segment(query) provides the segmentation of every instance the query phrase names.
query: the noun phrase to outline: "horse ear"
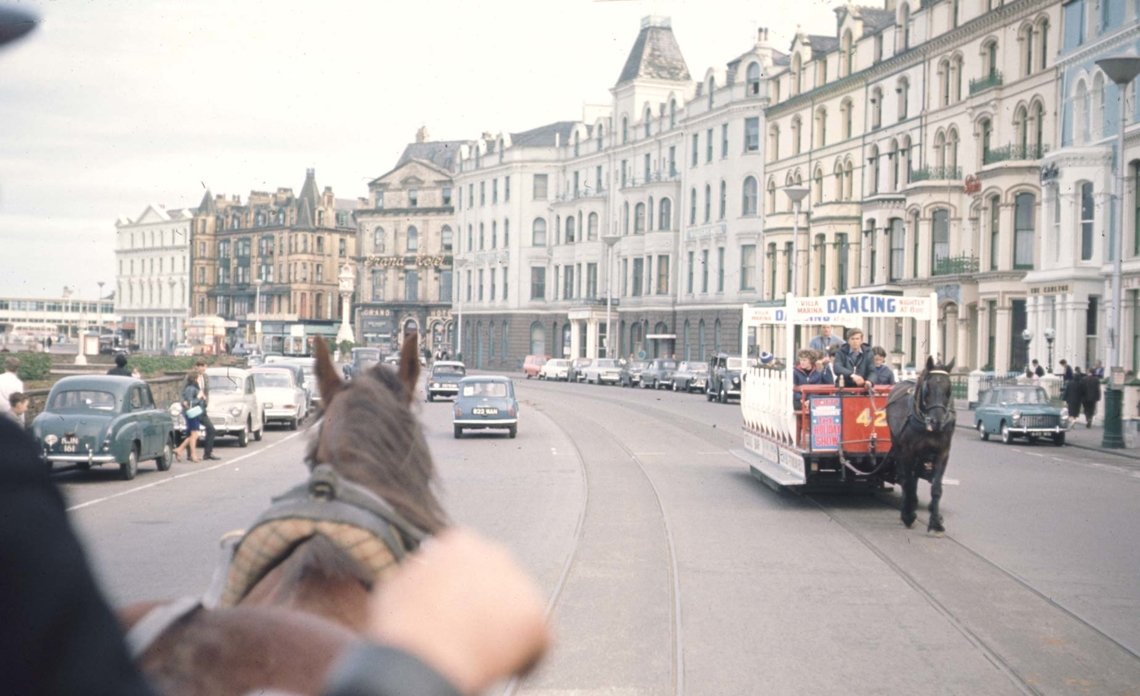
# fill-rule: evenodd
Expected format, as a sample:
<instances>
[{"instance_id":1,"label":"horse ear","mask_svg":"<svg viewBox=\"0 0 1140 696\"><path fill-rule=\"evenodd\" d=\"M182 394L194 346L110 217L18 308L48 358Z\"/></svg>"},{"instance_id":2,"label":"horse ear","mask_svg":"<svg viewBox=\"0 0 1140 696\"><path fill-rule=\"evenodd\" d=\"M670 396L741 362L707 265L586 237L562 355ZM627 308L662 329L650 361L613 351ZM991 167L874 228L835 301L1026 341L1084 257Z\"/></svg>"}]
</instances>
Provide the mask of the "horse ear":
<instances>
[{"instance_id":1,"label":"horse ear","mask_svg":"<svg viewBox=\"0 0 1140 696\"><path fill-rule=\"evenodd\" d=\"M925 367L925 371L929 372L935 368L936 364L933 356L928 356Z\"/></svg>"},{"instance_id":2,"label":"horse ear","mask_svg":"<svg viewBox=\"0 0 1140 696\"><path fill-rule=\"evenodd\" d=\"M406 333L401 351L401 355L398 373L399 378L406 388L410 404L413 400L420 370L418 343L418 333Z\"/></svg>"},{"instance_id":3,"label":"horse ear","mask_svg":"<svg viewBox=\"0 0 1140 696\"><path fill-rule=\"evenodd\" d=\"M318 387L322 400L322 407L326 411L339 391L345 387L344 383L338 375L324 340L318 337L314 340L315 354L315 372L317 377Z\"/></svg>"},{"instance_id":4,"label":"horse ear","mask_svg":"<svg viewBox=\"0 0 1140 696\"><path fill-rule=\"evenodd\" d=\"M954 368L956 361L956 357L951 359L951 361L947 364L945 368L947 372L952 372Z\"/></svg>"}]
</instances>

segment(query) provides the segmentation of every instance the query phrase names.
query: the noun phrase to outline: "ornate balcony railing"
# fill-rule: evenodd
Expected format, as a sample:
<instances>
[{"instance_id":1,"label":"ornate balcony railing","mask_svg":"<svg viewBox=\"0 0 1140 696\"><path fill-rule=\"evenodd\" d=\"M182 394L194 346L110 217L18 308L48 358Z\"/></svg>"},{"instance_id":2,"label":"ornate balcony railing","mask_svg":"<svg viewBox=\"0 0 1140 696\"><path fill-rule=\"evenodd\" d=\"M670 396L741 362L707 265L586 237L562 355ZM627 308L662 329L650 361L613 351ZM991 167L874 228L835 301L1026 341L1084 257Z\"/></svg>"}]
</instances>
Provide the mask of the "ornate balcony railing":
<instances>
[{"instance_id":1,"label":"ornate balcony railing","mask_svg":"<svg viewBox=\"0 0 1140 696\"><path fill-rule=\"evenodd\" d=\"M1011 144L1003 147L993 148L983 154L983 164L989 164L998 162L1020 160L1040 160L1047 151L1047 147L1041 144L1026 145L1016 144Z\"/></svg>"},{"instance_id":2,"label":"ornate balcony railing","mask_svg":"<svg viewBox=\"0 0 1140 696\"><path fill-rule=\"evenodd\" d=\"M912 170L911 182L921 181L938 180L960 180L962 177L962 171L961 167L926 167Z\"/></svg>"},{"instance_id":3,"label":"ornate balcony railing","mask_svg":"<svg viewBox=\"0 0 1140 696\"><path fill-rule=\"evenodd\" d=\"M933 271L933 275L937 276L942 275L953 275L979 272L979 261L978 257L965 254L960 255L944 257L935 259Z\"/></svg>"},{"instance_id":4,"label":"ornate balcony railing","mask_svg":"<svg viewBox=\"0 0 1140 696\"><path fill-rule=\"evenodd\" d=\"M971 96L989 88L1002 85L1002 73L997 70L993 70L987 76L980 78L970 80L969 87L969 92Z\"/></svg>"}]
</instances>

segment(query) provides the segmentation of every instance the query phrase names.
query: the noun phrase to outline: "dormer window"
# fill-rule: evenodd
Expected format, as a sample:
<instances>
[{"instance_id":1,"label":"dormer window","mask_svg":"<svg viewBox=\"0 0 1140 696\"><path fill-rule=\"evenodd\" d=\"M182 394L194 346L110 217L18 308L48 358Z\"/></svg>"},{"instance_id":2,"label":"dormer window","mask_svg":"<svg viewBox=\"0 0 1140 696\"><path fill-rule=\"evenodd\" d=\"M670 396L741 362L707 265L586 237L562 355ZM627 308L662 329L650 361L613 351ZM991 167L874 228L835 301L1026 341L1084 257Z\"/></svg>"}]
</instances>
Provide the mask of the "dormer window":
<instances>
[{"instance_id":1,"label":"dormer window","mask_svg":"<svg viewBox=\"0 0 1140 696\"><path fill-rule=\"evenodd\" d=\"M747 88L747 94L750 96L757 96L760 92L760 83L761 71L758 63L754 62L748 65L746 78Z\"/></svg>"},{"instance_id":2,"label":"dormer window","mask_svg":"<svg viewBox=\"0 0 1140 696\"><path fill-rule=\"evenodd\" d=\"M408 193L408 197L409 207L418 207L418 189L410 189Z\"/></svg>"}]
</instances>

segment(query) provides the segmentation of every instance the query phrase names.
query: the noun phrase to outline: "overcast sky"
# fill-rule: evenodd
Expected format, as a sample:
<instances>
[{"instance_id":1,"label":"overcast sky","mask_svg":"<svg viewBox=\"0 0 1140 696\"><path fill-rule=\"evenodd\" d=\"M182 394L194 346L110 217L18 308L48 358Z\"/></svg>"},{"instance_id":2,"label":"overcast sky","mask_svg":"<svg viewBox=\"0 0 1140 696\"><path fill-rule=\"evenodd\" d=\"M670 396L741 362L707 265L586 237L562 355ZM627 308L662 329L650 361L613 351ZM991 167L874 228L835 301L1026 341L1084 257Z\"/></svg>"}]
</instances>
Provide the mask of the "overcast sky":
<instances>
[{"instance_id":1,"label":"overcast sky","mask_svg":"<svg viewBox=\"0 0 1140 696\"><path fill-rule=\"evenodd\" d=\"M708 67L723 65L753 46L757 26L768 26L774 46L785 51L798 24L807 32L834 35L833 1L687 0L417 0L409 2L202 0L0 0L40 16L40 26L21 42L0 50L0 297L58 297L66 284L92 299L101 280L114 287L114 223L120 215L136 219L150 202L172 208L197 206L207 185L216 194L248 196L250 190L301 189L306 168L315 167L319 187L331 186L341 199L367 195L366 182L389 169L422 124L433 139L473 139L483 132L517 132L555 121L580 119L583 103L606 103L646 14L668 15L692 76L699 80Z\"/></svg>"}]
</instances>

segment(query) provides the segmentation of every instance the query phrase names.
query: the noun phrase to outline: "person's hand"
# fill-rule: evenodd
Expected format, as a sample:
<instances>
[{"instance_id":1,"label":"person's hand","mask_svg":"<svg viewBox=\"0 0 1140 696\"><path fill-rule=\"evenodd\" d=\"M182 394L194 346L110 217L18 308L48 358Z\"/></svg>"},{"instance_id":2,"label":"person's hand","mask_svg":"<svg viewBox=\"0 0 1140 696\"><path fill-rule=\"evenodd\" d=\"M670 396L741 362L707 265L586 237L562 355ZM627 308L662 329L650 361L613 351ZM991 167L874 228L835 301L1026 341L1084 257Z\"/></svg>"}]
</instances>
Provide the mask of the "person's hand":
<instances>
[{"instance_id":1,"label":"person's hand","mask_svg":"<svg viewBox=\"0 0 1140 696\"><path fill-rule=\"evenodd\" d=\"M852 379L856 386L864 386L865 380L861 375L852 375Z\"/></svg>"},{"instance_id":2,"label":"person's hand","mask_svg":"<svg viewBox=\"0 0 1140 696\"><path fill-rule=\"evenodd\" d=\"M368 635L377 641L410 652L441 673L464 694L478 693L499 679L527 670L541 657L551 640L544 612L544 603L535 582L524 572L504 548L469 531L454 529L445 531L403 562L398 573L377 589L371 601Z\"/></svg>"}]
</instances>

